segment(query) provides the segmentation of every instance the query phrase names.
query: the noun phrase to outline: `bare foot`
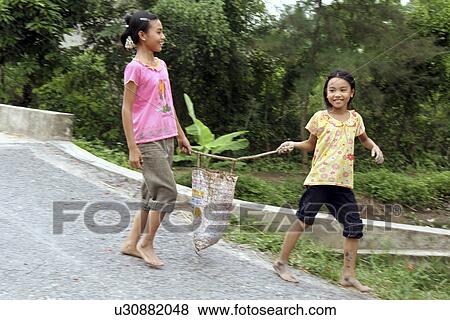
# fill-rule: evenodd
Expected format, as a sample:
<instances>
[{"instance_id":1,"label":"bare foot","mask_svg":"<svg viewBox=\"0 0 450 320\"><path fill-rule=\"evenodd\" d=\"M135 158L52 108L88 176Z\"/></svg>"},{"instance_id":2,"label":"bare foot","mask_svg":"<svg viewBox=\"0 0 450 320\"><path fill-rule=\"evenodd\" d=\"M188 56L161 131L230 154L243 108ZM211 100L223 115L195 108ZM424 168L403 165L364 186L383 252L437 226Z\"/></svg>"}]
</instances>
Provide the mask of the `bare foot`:
<instances>
[{"instance_id":1,"label":"bare foot","mask_svg":"<svg viewBox=\"0 0 450 320\"><path fill-rule=\"evenodd\" d=\"M138 252L139 252L141 256L148 265L155 268L159 268L163 266L164 264L158 257L156 254L154 249L148 246L144 247L143 248L139 242L136 248Z\"/></svg>"},{"instance_id":2,"label":"bare foot","mask_svg":"<svg viewBox=\"0 0 450 320\"><path fill-rule=\"evenodd\" d=\"M372 288L371 288L360 283L356 278L352 277L342 277L340 283L342 286L347 287L353 287L360 291L361 292L366 293L372 291Z\"/></svg>"},{"instance_id":3,"label":"bare foot","mask_svg":"<svg viewBox=\"0 0 450 320\"><path fill-rule=\"evenodd\" d=\"M276 273L284 280L290 282L296 282L294 283L300 282L289 272L288 267L288 265L278 260L274 262L273 267Z\"/></svg>"},{"instance_id":4,"label":"bare foot","mask_svg":"<svg viewBox=\"0 0 450 320\"><path fill-rule=\"evenodd\" d=\"M120 250L122 254L127 255L133 256L136 257L141 258L141 254L137 251L136 246L131 244L127 242L125 242Z\"/></svg>"}]
</instances>

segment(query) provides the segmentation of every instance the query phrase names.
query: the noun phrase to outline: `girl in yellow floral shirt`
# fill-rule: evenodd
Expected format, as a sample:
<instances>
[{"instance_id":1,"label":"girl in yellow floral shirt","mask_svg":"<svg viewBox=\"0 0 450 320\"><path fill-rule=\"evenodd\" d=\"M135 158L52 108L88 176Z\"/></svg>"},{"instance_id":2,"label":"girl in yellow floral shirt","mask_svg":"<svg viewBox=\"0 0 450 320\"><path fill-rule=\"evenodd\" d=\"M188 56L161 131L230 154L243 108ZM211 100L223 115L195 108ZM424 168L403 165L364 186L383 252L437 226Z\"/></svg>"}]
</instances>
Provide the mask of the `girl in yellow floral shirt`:
<instances>
[{"instance_id":1,"label":"girl in yellow floral shirt","mask_svg":"<svg viewBox=\"0 0 450 320\"><path fill-rule=\"evenodd\" d=\"M322 205L326 205L335 218L344 225L344 264L341 280L342 286L352 286L363 292L369 292L370 288L361 284L356 278L355 267L359 240L363 235L363 226L353 192L354 141L356 136L365 147L369 149L376 162L380 164L384 161L382 151L366 134L362 117L355 110L350 110L350 104L355 94L355 81L350 73L343 71L334 71L328 77L325 83L323 93L327 109L316 112L305 127L310 133L309 139L301 142L287 141L280 145L277 152L284 153L297 149L307 151L314 151L311 170L304 183L306 190L300 200L297 219L286 234L279 259L275 261L274 268L281 278L287 281L298 282L288 269L288 258L299 237L306 227L313 224L315 216Z\"/></svg>"}]
</instances>

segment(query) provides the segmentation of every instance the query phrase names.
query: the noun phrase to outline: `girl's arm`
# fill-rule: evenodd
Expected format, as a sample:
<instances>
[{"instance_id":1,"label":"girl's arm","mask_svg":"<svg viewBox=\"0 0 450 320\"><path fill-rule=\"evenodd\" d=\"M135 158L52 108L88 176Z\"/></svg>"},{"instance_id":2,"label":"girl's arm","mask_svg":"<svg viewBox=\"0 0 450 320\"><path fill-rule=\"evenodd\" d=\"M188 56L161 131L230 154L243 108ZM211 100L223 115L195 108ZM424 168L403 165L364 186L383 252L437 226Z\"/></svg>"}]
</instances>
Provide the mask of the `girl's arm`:
<instances>
[{"instance_id":1,"label":"girl's arm","mask_svg":"<svg viewBox=\"0 0 450 320\"><path fill-rule=\"evenodd\" d=\"M122 113L122 121L125 134L129 151L129 161L131 168L142 169L142 156L140 151L135 141L134 136L132 121L132 108L135 98L135 94L137 89L137 85L133 81L129 81L125 86L123 98Z\"/></svg>"},{"instance_id":2,"label":"girl's arm","mask_svg":"<svg viewBox=\"0 0 450 320\"><path fill-rule=\"evenodd\" d=\"M312 151L314 151L316 145L317 139L316 135L310 134L308 140L303 141L299 142L287 141L281 144L277 149L278 153L285 153L290 152L294 149L297 149L302 150L307 152Z\"/></svg>"},{"instance_id":3,"label":"girl's arm","mask_svg":"<svg viewBox=\"0 0 450 320\"><path fill-rule=\"evenodd\" d=\"M375 161L378 165L384 162L384 159L383 154L380 148L376 145L374 141L367 136L366 132L365 132L358 136L358 138L363 145L366 149L371 150L371 156L375 157Z\"/></svg>"},{"instance_id":4,"label":"girl's arm","mask_svg":"<svg viewBox=\"0 0 450 320\"><path fill-rule=\"evenodd\" d=\"M192 153L192 149L190 143L185 134L180 124L176 113L174 109L175 118L177 127L178 137L177 135L178 144L182 152L189 155Z\"/></svg>"}]
</instances>

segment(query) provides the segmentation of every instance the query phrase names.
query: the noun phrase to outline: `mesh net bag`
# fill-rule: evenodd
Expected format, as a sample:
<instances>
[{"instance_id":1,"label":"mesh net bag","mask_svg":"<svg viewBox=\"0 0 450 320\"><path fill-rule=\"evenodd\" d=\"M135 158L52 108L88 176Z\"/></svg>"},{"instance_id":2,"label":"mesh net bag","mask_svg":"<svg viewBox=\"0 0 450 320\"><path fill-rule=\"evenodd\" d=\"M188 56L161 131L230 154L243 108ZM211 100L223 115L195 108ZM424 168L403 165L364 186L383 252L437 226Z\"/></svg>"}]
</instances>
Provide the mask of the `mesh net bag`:
<instances>
[{"instance_id":1,"label":"mesh net bag","mask_svg":"<svg viewBox=\"0 0 450 320\"><path fill-rule=\"evenodd\" d=\"M194 245L196 253L218 242L227 228L233 207L234 192L238 177L232 173L220 171L216 171L200 168L195 168L192 173L192 198L194 222Z\"/></svg>"}]
</instances>

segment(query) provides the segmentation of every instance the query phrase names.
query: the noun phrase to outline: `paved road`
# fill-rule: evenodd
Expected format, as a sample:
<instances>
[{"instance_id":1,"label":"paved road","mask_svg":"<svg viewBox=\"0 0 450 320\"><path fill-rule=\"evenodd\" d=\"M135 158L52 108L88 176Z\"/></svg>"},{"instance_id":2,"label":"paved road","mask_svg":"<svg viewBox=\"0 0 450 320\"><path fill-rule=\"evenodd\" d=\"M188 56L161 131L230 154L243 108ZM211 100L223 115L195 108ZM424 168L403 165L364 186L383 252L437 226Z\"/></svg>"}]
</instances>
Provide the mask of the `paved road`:
<instances>
[{"instance_id":1,"label":"paved road","mask_svg":"<svg viewBox=\"0 0 450 320\"><path fill-rule=\"evenodd\" d=\"M148 268L140 259L121 255L119 249L130 225L126 224L123 231L111 234L101 234L90 231L81 215L73 222L64 222L62 234L53 234L53 205L55 201L85 201L90 204L99 201L114 201L121 204L134 200L139 193L139 184L121 176L102 170L73 158L51 145L4 135L0 133L0 252L1 256L0 273L0 299L367 299L372 297L339 287L302 272L296 274L302 280L297 284L286 283L274 275L269 258L260 254L233 244L222 242L209 249L200 256L195 254L192 247L192 235L185 232L172 233L163 228L156 238L161 258L168 264L161 271ZM120 217L112 211L101 211L96 214L95 223L106 225L116 224ZM177 211L172 221L178 221L189 212Z\"/></svg>"}]
</instances>

